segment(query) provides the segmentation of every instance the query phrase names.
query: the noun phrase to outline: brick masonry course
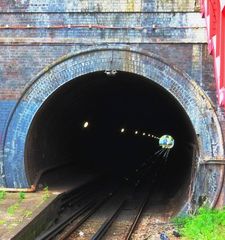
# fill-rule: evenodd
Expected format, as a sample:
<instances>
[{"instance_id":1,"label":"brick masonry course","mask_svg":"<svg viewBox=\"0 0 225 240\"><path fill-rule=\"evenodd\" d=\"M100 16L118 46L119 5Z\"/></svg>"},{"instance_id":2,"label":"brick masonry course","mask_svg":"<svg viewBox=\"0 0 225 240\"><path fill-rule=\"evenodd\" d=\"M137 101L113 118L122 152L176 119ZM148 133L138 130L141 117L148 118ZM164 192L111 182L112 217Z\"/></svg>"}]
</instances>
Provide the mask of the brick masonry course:
<instances>
[{"instance_id":1,"label":"brick masonry course","mask_svg":"<svg viewBox=\"0 0 225 240\"><path fill-rule=\"evenodd\" d=\"M56 0L18 0L10 2L6 0L2 0L0 6L0 10L4 12L157 12L161 11L166 12L170 12L185 11L183 12L198 11L199 9L199 0L189 0L185 1L181 0L122 0L118 1L108 0L103 1L99 0L82 0L76 1L66 0L62 1Z\"/></svg>"}]
</instances>

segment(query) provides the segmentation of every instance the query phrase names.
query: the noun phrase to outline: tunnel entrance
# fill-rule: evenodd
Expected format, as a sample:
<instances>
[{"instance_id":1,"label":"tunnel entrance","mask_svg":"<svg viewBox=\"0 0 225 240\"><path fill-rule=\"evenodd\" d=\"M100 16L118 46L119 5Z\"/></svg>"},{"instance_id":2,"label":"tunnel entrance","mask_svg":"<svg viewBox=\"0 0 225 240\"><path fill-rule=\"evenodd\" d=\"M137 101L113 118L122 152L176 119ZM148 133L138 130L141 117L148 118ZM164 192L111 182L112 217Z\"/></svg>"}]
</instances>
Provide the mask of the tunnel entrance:
<instances>
[{"instance_id":1,"label":"tunnel entrance","mask_svg":"<svg viewBox=\"0 0 225 240\"><path fill-rule=\"evenodd\" d=\"M148 178L149 183L153 182L159 186L159 191L164 191L172 196L180 192L185 193L189 184L194 153L195 135L192 125L185 111L174 97L159 85L140 75L120 71L110 77L105 72L101 71L79 77L63 85L46 100L33 119L26 142L25 160L26 172L31 185L35 180L37 174L43 170L50 169L55 167L61 169L67 166L76 170L70 175L72 180L75 174L105 174L117 178L130 178L136 181L140 176L137 172L142 169L141 178ZM162 155L154 155L160 149L158 139L149 137L148 134L160 137L165 134L173 136L175 140L175 145L166 159ZM57 182L62 186L63 179L60 175ZM84 122L88 122L88 127L84 127ZM54 185L57 180L54 176ZM50 180L46 184L51 184Z\"/></svg>"},{"instance_id":2,"label":"tunnel entrance","mask_svg":"<svg viewBox=\"0 0 225 240\"><path fill-rule=\"evenodd\" d=\"M212 104L210 100L198 84L184 72L169 64L158 56L143 50L133 49L129 47L117 47L109 46L86 49L87 51L73 53L58 60L38 74L24 91L14 108L7 123L3 144L2 164L4 186L16 188L26 188L31 186L40 174L49 169L62 169L67 175L54 174L54 177L49 177L53 182L64 184L66 179L70 180L71 176L103 174L111 176L115 179L131 178L136 179L134 172L147 161L149 168L145 167L144 179L149 183L154 180L157 184L157 192L168 193L172 196L179 194L184 198L182 212L194 211L199 204L199 200L206 195L210 206L215 206L222 188L224 169L220 163L224 155L223 139L220 123ZM146 134L152 134L158 137L165 134L173 136L175 140L175 146L171 150L167 160L161 166L160 161L151 162L152 156L159 148L156 139L148 138ZM117 75L111 76L107 75L104 71L113 72L117 71ZM87 128L83 128L86 121L90 124ZM134 131L138 131L139 135L134 135ZM119 130L126 129L123 133Z\"/></svg>"}]
</instances>

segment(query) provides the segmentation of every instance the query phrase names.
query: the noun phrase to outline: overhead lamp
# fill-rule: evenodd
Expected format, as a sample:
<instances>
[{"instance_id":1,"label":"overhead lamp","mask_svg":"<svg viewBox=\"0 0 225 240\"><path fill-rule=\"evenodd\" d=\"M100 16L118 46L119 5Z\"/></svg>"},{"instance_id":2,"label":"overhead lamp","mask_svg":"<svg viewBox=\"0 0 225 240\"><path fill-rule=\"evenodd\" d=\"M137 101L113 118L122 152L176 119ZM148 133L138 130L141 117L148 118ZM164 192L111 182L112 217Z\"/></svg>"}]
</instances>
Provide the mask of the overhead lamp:
<instances>
[{"instance_id":1,"label":"overhead lamp","mask_svg":"<svg viewBox=\"0 0 225 240\"><path fill-rule=\"evenodd\" d=\"M89 126L89 122L86 121L83 125L83 128L87 128Z\"/></svg>"}]
</instances>

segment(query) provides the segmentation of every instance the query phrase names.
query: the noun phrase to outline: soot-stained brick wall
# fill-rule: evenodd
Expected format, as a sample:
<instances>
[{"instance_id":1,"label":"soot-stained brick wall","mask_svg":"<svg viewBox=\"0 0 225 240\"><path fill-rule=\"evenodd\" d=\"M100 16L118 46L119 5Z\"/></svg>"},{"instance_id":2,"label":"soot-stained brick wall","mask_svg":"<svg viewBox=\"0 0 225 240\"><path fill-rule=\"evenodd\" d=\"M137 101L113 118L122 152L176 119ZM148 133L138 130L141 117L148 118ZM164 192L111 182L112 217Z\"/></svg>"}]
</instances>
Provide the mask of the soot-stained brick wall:
<instances>
[{"instance_id":1,"label":"soot-stained brick wall","mask_svg":"<svg viewBox=\"0 0 225 240\"><path fill-rule=\"evenodd\" d=\"M160 58L165 59L167 63L178 68L191 76L211 99L218 112L222 127L225 126L223 111L217 106L213 70L212 58L208 55L206 41L205 24L199 12L199 1L165 0L123 0L119 1L99 0L79 0L75 1L65 0L16 0L12 1L2 0L0 4L0 152L1 156L0 165L0 185L4 186L3 148L4 138L12 112L18 100L36 75L42 70L62 56L82 50L106 46L129 46L157 54Z\"/></svg>"}]
</instances>

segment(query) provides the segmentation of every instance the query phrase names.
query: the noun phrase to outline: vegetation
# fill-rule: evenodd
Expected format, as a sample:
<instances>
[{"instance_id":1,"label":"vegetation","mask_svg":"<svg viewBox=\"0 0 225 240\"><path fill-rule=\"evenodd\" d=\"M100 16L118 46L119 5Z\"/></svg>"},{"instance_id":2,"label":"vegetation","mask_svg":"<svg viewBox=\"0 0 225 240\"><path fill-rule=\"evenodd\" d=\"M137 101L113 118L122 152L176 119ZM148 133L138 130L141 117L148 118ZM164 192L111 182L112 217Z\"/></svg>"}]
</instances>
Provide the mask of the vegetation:
<instances>
[{"instance_id":1,"label":"vegetation","mask_svg":"<svg viewBox=\"0 0 225 240\"><path fill-rule=\"evenodd\" d=\"M6 222L6 220L0 220L0 225L4 225Z\"/></svg>"},{"instance_id":2,"label":"vegetation","mask_svg":"<svg viewBox=\"0 0 225 240\"><path fill-rule=\"evenodd\" d=\"M6 196L6 192L4 191L0 191L0 201L5 199Z\"/></svg>"},{"instance_id":3,"label":"vegetation","mask_svg":"<svg viewBox=\"0 0 225 240\"><path fill-rule=\"evenodd\" d=\"M18 201L10 206L10 207L7 208L7 213L10 215L14 215L15 211L20 207L20 203L25 199L25 193L23 192L19 192L18 199Z\"/></svg>"},{"instance_id":4,"label":"vegetation","mask_svg":"<svg viewBox=\"0 0 225 240\"><path fill-rule=\"evenodd\" d=\"M225 238L225 206L224 208L220 210L216 209L211 209L207 207L202 207L201 206L195 215L186 216L174 218L173 222L177 228L178 232L182 235L182 239L193 240L224 240Z\"/></svg>"},{"instance_id":5,"label":"vegetation","mask_svg":"<svg viewBox=\"0 0 225 240\"><path fill-rule=\"evenodd\" d=\"M20 202L25 199L25 193L23 192L19 192L19 200Z\"/></svg>"},{"instance_id":6,"label":"vegetation","mask_svg":"<svg viewBox=\"0 0 225 240\"><path fill-rule=\"evenodd\" d=\"M45 187L41 199L38 195L38 200L36 206L35 204L35 208L28 205L28 201L25 201L25 199L29 200L28 194L22 191L21 191L17 193L8 193L5 191L0 191L0 204L1 206L1 201L7 198L10 201L6 201L1 209L0 214L0 229L12 229L25 220L32 217L33 213L33 210L39 207L46 200L50 197L50 193L48 187Z\"/></svg>"},{"instance_id":7,"label":"vegetation","mask_svg":"<svg viewBox=\"0 0 225 240\"><path fill-rule=\"evenodd\" d=\"M10 215L14 215L15 211L19 208L19 203L16 203L7 208L7 213Z\"/></svg>"},{"instance_id":8,"label":"vegetation","mask_svg":"<svg viewBox=\"0 0 225 240\"><path fill-rule=\"evenodd\" d=\"M26 210L24 213L23 217L26 218L30 218L32 216L33 212L29 210Z\"/></svg>"},{"instance_id":9,"label":"vegetation","mask_svg":"<svg viewBox=\"0 0 225 240\"><path fill-rule=\"evenodd\" d=\"M48 199L50 196L49 190L47 185L43 190L44 191L43 198L44 201Z\"/></svg>"}]
</instances>

